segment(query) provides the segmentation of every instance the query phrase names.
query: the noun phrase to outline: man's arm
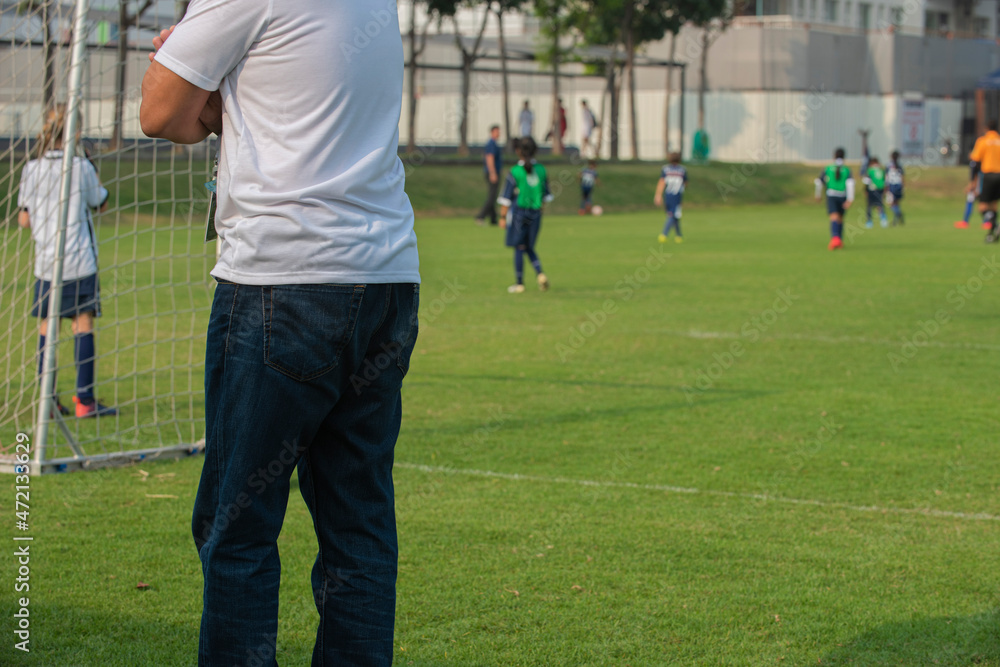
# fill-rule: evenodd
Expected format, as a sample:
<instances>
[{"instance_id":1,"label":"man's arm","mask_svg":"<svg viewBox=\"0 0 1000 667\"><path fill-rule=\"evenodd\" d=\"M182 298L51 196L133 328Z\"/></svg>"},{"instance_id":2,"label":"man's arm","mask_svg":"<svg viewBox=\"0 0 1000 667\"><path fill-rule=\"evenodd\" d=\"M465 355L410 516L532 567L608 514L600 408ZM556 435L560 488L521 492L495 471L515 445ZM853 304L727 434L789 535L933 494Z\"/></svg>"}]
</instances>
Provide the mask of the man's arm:
<instances>
[{"instance_id":1,"label":"man's arm","mask_svg":"<svg viewBox=\"0 0 1000 667\"><path fill-rule=\"evenodd\" d=\"M489 179L490 183L496 183L498 180L498 175L495 166L495 158L492 153L488 153L485 158L486 165Z\"/></svg>"},{"instance_id":2,"label":"man's arm","mask_svg":"<svg viewBox=\"0 0 1000 667\"><path fill-rule=\"evenodd\" d=\"M221 97L218 91L206 91L192 84L154 60L142 80L142 99L140 107L140 122L143 133L152 138L164 138L180 144L192 144L200 142L212 133L221 134Z\"/></svg>"}]
</instances>

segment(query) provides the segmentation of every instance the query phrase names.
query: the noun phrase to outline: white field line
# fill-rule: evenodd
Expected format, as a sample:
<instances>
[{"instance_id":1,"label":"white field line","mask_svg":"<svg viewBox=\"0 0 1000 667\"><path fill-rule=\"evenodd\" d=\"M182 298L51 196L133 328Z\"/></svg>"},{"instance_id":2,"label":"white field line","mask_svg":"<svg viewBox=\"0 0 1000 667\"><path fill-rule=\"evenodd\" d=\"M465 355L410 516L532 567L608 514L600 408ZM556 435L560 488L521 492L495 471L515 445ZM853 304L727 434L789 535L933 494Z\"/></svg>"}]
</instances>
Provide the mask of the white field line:
<instances>
[{"instance_id":1,"label":"white field line","mask_svg":"<svg viewBox=\"0 0 1000 667\"><path fill-rule=\"evenodd\" d=\"M811 334L774 334L760 337L760 341L777 340L796 340L836 344L850 343L885 346L899 346L902 341L887 339L875 339L858 336L827 336ZM721 332L690 330L686 331L672 330L646 330L647 333L655 333L673 336L700 339L738 339L743 338L739 332ZM993 350L1000 351L1000 345L994 344L966 343L950 343L938 341L929 341L915 345L919 348L928 347L952 349Z\"/></svg>"},{"instance_id":2,"label":"white field line","mask_svg":"<svg viewBox=\"0 0 1000 667\"><path fill-rule=\"evenodd\" d=\"M440 466L432 466L396 461L395 467L427 473L445 474L502 479L513 481L611 488L620 488L686 494L696 494L781 503L795 505L802 505L870 513L906 515L917 515L930 517L980 521L1000 521L1000 516L986 513L969 513L938 510L927 508L903 508L857 505L846 503L817 500L792 498L762 494L699 489L666 485L579 479L560 477L552 477L469 469L459 469Z\"/></svg>"}]
</instances>

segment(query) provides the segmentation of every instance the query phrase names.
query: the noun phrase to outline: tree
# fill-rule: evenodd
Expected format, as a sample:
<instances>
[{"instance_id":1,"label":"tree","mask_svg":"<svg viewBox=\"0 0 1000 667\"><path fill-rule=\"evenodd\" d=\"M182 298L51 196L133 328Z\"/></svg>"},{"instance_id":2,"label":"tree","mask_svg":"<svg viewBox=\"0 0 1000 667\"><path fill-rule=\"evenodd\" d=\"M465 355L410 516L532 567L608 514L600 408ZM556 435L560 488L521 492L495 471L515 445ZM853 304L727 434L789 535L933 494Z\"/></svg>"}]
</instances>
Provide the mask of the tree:
<instances>
[{"instance_id":1,"label":"tree","mask_svg":"<svg viewBox=\"0 0 1000 667\"><path fill-rule=\"evenodd\" d=\"M626 71L629 83L629 95L632 159L638 159L638 126L636 96L635 69L634 65L636 52L641 45L661 40L671 25L666 13L671 4L671 0L625 0L622 21L622 40L626 55Z\"/></svg>"},{"instance_id":2,"label":"tree","mask_svg":"<svg viewBox=\"0 0 1000 667\"><path fill-rule=\"evenodd\" d=\"M417 101L416 91L418 67L418 60L425 49L428 30L435 10L429 3L427 7L427 16L418 36L417 19L418 0L412 0L410 8L410 21L408 33L408 38L410 46L410 56L407 66L409 71L408 92L409 101L407 153L413 153L417 151L416 140L416 123Z\"/></svg>"},{"instance_id":3,"label":"tree","mask_svg":"<svg viewBox=\"0 0 1000 667\"><path fill-rule=\"evenodd\" d=\"M621 85L626 78L629 86L631 146L633 157L638 158L638 126L634 71L636 51L644 44L662 39L669 26L667 15L668 0L587 0L581 12L577 14L578 26L583 34L585 42L592 46L611 46L611 55L604 66L604 72L608 80L607 92L611 97L611 158L618 158L618 135ZM619 44L623 48L625 60L621 67L623 76L617 77Z\"/></svg>"},{"instance_id":4,"label":"tree","mask_svg":"<svg viewBox=\"0 0 1000 667\"><path fill-rule=\"evenodd\" d=\"M509 146L514 135L511 131L509 91L509 85L507 67L507 56L503 20L506 12L519 10L526 0L497 0L494 6L494 11L496 15L498 24L499 46L502 77L504 124L504 129L507 145Z\"/></svg>"},{"instance_id":5,"label":"tree","mask_svg":"<svg viewBox=\"0 0 1000 667\"><path fill-rule=\"evenodd\" d=\"M576 43L574 27L579 21L578 13L570 0L535 0L535 12L541 23L540 31L545 41L539 55L541 60L551 65L553 78L552 95L552 119L553 155L563 155L563 147L560 124L560 65L564 58L575 50ZM568 36L574 38L568 47L562 46L562 40Z\"/></svg>"},{"instance_id":6,"label":"tree","mask_svg":"<svg viewBox=\"0 0 1000 667\"><path fill-rule=\"evenodd\" d=\"M449 18L453 24L455 41L462 57L461 92L461 99L458 154L464 156L469 154L468 141L468 116L472 69L476 60L482 56L481 49L483 37L491 11L492 0L488 0L484 3L471 0L464 2L460 0L435 0L432 7L439 16ZM460 30L456 17L457 10L463 6L475 9L482 9L483 13L481 22L471 48L467 47Z\"/></svg>"},{"instance_id":7,"label":"tree","mask_svg":"<svg viewBox=\"0 0 1000 667\"><path fill-rule=\"evenodd\" d=\"M145 0L133 15L128 12L128 0L119 0L119 27L116 54L116 79L114 123L109 145L112 150L121 149L121 142L124 112L125 90L127 79L127 38L129 26L138 25L138 21L147 10L151 8L155 0Z\"/></svg>"},{"instance_id":8,"label":"tree","mask_svg":"<svg viewBox=\"0 0 1000 667\"><path fill-rule=\"evenodd\" d=\"M42 38L44 53L43 106L46 112L53 107L55 99L55 67L56 45L52 36L52 7L55 0L22 0L16 8L19 15L33 14L38 13L42 26Z\"/></svg>"},{"instance_id":9,"label":"tree","mask_svg":"<svg viewBox=\"0 0 1000 667\"><path fill-rule=\"evenodd\" d=\"M677 37L682 27L690 21L699 24L707 22L724 13L726 8L725 0L671 0L667 5L664 15L666 22L666 30L670 33L669 62L675 62ZM665 96L664 153L671 153L670 138L670 111L672 87L673 67L668 67Z\"/></svg>"},{"instance_id":10,"label":"tree","mask_svg":"<svg viewBox=\"0 0 1000 667\"><path fill-rule=\"evenodd\" d=\"M708 84L707 75L707 61L709 48L729 26L738 8L742 6L741 0L737 0L730 6L726 0L703 0L699 4L699 14L691 19L694 24L702 29L701 46L699 61L698 120L698 130L705 130L705 96Z\"/></svg>"}]
</instances>

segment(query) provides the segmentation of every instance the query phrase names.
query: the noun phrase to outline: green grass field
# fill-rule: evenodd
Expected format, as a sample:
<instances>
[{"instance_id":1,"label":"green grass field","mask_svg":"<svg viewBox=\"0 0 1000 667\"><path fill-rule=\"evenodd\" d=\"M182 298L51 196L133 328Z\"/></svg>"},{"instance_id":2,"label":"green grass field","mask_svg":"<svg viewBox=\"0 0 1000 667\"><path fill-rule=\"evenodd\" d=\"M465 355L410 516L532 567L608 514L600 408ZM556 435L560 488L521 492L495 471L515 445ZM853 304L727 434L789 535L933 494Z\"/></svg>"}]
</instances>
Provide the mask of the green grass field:
<instances>
[{"instance_id":1,"label":"green grass field","mask_svg":"<svg viewBox=\"0 0 1000 667\"><path fill-rule=\"evenodd\" d=\"M963 179L958 170L929 174L925 190L912 186L906 227L864 230L853 211L845 249L829 253L824 207L804 202L812 169L795 168L788 177L806 188L787 203L708 207L718 175L693 182L684 220L685 244L657 244L662 217L654 208L618 214L613 183L638 181L638 165L610 172L598 199L610 212L601 218L548 215L537 247L553 289L510 296L511 256L496 229L475 227L469 218L418 218L422 277L421 332L404 389L404 418L395 473L401 550L395 664L420 666L901 665L1000 665L1000 465L996 456L1000 343L996 338L1000 261L977 229L953 230L962 200L941 195ZM0 665L91 666L186 666L195 662L201 595L200 566L187 528L202 461L194 459L31 480L31 655L13 651L15 558L4 558ZM295 488L280 543L284 567L278 663L309 665L316 620L308 580L316 545L307 511ZM740 196L767 196L771 178L751 178ZM651 199L657 167L643 166L653 177L633 186ZM1 508L13 505L13 479L7 476ZM576 202L561 200L555 210L570 211Z\"/></svg>"}]
</instances>

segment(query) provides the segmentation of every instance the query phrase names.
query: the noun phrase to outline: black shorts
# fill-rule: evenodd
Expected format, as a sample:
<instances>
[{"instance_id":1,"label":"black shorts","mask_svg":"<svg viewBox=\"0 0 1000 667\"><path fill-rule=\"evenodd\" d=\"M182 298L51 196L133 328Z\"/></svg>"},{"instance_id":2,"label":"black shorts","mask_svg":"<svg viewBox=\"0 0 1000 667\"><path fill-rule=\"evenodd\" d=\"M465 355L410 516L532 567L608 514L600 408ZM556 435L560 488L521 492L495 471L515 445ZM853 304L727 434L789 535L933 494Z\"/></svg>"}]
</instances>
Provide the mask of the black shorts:
<instances>
[{"instance_id":1,"label":"black shorts","mask_svg":"<svg viewBox=\"0 0 1000 667\"><path fill-rule=\"evenodd\" d=\"M1000 173L982 173L981 177L979 197L979 201L985 203L992 203L1000 200Z\"/></svg>"},{"instance_id":2,"label":"black shorts","mask_svg":"<svg viewBox=\"0 0 1000 667\"><path fill-rule=\"evenodd\" d=\"M83 278L63 282L60 316L66 318L71 318L86 312L91 312L96 317L101 315L99 283L97 273ZM36 279L32 307L30 313L33 317L48 318L48 310L49 296L51 289L51 282Z\"/></svg>"}]
</instances>

